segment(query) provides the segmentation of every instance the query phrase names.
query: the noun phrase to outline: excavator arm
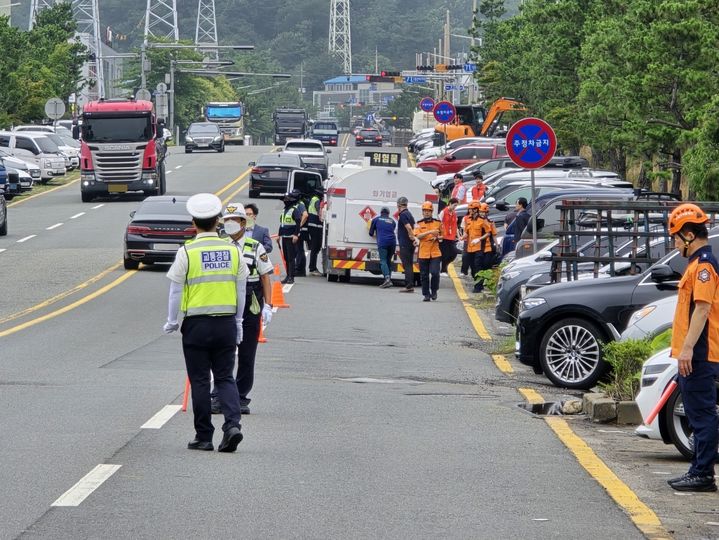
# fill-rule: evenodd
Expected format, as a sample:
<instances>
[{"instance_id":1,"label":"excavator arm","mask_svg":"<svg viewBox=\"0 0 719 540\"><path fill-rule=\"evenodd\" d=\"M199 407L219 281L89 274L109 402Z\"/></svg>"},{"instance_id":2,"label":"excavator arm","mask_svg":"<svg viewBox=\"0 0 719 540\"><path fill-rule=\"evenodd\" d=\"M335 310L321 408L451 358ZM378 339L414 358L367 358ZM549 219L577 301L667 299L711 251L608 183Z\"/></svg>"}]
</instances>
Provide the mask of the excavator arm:
<instances>
[{"instance_id":1,"label":"excavator arm","mask_svg":"<svg viewBox=\"0 0 719 540\"><path fill-rule=\"evenodd\" d=\"M479 135L488 137L492 136L504 113L510 111L526 111L527 109L524 103L513 98L501 97L494 101L490 107L485 118Z\"/></svg>"}]
</instances>

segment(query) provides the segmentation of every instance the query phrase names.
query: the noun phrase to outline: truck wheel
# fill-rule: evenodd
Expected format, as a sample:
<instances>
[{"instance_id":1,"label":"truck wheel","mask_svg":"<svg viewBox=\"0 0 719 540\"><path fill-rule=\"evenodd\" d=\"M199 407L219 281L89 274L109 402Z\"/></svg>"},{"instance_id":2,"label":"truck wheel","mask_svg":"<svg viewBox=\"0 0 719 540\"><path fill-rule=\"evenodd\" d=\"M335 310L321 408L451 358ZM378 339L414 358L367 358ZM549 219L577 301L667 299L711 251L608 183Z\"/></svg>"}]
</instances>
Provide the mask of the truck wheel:
<instances>
[{"instance_id":1,"label":"truck wheel","mask_svg":"<svg viewBox=\"0 0 719 540\"><path fill-rule=\"evenodd\" d=\"M136 270L139 268L140 262L132 259L127 258L123 258L123 265L126 270Z\"/></svg>"},{"instance_id":2,"label":"truck wheel","mask_svg":"<svg viewBox=\"0 0 719 540\"><path fill-rule=\"evenodd\" d=\"M249 198L259 198L260 196L260 191L258 190L250 189L249 192Z\"/></svg>"},{"instance_id":3,"label":"truck wheel","mask_svg":"<svg viewBox=\"0 0 719 540\"><path fill-rule=\"evenodd\" d=\"M187 154L192 153L192 149L185 147L185 153Z\"/></svg>"},{"instance_id":4,"label":"truck wheel","mask_svg":"<svg viewBox=\"0 0 719 540\"><path fill-rule=\"evenodd\" d=\"M93 198L91 194L83 191L82 193L81 191L81 196L82 202L90 202L94 199Z\"/></svg>"},{"instance_id":5,"label":"truck wheel","mask_svg":"<svg viewBox=\"0 0 719 540\"><path fill-rule=\"evenodd\" d=\"M5 200L10 201L16 196L13 194L3 194Z\"/></svg>"}]
</instances>

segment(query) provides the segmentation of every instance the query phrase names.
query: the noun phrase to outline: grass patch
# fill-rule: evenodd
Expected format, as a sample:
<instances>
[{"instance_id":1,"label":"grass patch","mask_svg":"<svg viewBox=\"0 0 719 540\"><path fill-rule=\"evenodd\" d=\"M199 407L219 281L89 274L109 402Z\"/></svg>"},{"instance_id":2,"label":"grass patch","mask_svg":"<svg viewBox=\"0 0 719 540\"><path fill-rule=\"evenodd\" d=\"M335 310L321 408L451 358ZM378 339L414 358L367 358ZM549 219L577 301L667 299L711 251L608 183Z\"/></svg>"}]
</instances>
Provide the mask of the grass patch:
<instances>
[{"instance_id":1,"label":"grass patch","mask_svg":"<svg viewBox=\"0 0 719 540\"><path fill-rule=\"evenodd\" d=\"M508 336L504 336L500 339L496 339L491 342L492 347L491 354L498 354L507 355L515 353L515 338L513 334Z\"/></svg>"},{"instance_id":2,"label":"grass patch","mask_svg":"<svg viewBox=\"0 0 719 540\"><path fill-rule=\"evenodd\" d=\"M79 178L80 174L79 170L75 170L61 177L57 177L52 179L45 184L39 183L34 184L32 190L23 193L14 197L12 203L22 200L30 196L45 192L60 186L66 185Z\"/></svg>"}]
</instances>

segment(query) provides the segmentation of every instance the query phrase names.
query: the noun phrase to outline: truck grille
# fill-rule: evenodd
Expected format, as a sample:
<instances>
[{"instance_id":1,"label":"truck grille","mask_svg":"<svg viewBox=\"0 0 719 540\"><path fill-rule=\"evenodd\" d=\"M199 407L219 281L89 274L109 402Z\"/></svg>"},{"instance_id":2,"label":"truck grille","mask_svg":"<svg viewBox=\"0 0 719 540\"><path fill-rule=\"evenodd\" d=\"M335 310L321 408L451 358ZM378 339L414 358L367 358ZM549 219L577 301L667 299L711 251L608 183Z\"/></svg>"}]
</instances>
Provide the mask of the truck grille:
<instances>
[{"instance_id":1,"label":"truck grille","mask_svg":"<svg viewBox=\"0 0 719 540\"><path fill-rule=\"evenodd\" d=\"M97 180L104 182L110 182L117 181L130 182L140 180L142 171L142 161L145 145L132 150L112 151L99 149L93 153L93 161Z\"/></svg>"}]
</instances>

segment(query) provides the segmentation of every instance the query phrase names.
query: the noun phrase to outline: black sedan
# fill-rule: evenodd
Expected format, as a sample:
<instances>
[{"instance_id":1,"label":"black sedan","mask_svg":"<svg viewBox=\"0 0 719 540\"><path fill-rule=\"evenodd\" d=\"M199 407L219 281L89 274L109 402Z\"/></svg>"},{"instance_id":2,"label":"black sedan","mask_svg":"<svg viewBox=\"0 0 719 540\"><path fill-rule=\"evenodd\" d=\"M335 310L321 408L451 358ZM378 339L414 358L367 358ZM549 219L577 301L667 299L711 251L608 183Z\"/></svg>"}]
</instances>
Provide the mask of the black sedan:
<instances>
[{"instance_id":1,"label":"black sedan","mask_svg":"<svg viewBox=\"0 0 719 540\"><path fill-rule=\"evenodd\" d=\"M189 196L153 196L145 199L140 205L138 209L130 214L131 219L127 226L124 241L124 248L123 259L125 269L138 269L141 262L146 264L163 263L170 263L174 261L176 251L188 240L195 236L196 231L192 223L192 219L185 207Z\"/></svg>"},{"instance_id":2,"label":"black sedan","mask_svg":"<svg viewBox=\"0 0 719 540\"><path fill-rule=\"evenodd\" d=\"M522 299L517 324L518 346L517 356L522 363L532 366L536 373L543 373L556 385L561 387L585 389L591 388L607 370L608 366L602 358L601 343L617 339L626 326L633 312L649 303L676 293L678 282L687 265L687 260L674 249L654 265L639 275L601 279L588 279L546 286L529 293ZM716 253L719 249L719 231L714 230L710 236L710 244Z\"/></svg>"},{"instance_id":3,"label":"black sedan","mask_svg":"<svg viewBox=\"0 0 719 540\"><path fill-rule=\"evenodd\" d=\"M250 162L248 166L252 167L250 175L249 198L258 198L262 192L283 194L287 192L289 176L291 171L304 168L302 160L298 154L279 152L281 153L270 153L261 155L256 162Z\"/></svg>"},{"instance_id":4,"label":"black sedan","mask_svg":"<svg viewBox=\"0 0 719 540\"><path fill-rule=\"evenodd\" d=\"M225 151L225 143L223 135L220 130L218 125L210 122L199 122L191 124L185 134L185 152L190 153L194 150L206 149L207 150L214 150L221 153Z\"/></svg>"},{"instance_id":5,"label":"black sedan","mask_svg":"<svg viewBox=\"0 0 719 540\"><path fill-rule=\"evenodd\" d=\"M355 138L355 145L358 146L377 146L381 147L383 144L383 137L379 130L372 128L365 128L358 132Z\"/></svg>"}]
</instances>

